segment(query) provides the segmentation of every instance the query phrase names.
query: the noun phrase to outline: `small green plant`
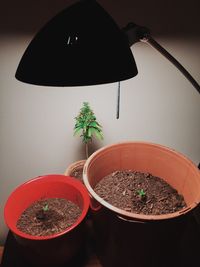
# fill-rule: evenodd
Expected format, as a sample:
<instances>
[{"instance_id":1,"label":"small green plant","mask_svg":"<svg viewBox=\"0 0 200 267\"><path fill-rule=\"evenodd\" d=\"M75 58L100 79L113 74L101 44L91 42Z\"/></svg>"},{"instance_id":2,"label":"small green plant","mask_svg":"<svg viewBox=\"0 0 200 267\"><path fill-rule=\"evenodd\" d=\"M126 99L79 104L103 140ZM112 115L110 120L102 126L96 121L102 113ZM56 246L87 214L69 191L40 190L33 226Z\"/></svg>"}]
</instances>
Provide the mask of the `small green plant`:
<instances>
[{"instance_id":1,"label":"small green plant","mask_svg":"<svg viewBox=\"0 0 200 267\"><path fill-rule=\"evenodd\" d=\"M146 198L146 194L144 190L142 189L138 190L137 192L141 200L145 200Z\"/></svg>"},{"instance_id":2,"label":"small green plant","mask_svg":"<svg viewBox=\"0 0 200 267\"><path fill-rule=\"evenodd\" d=\"M36 212L36 218L39 220L45 220L46 218L47 212L49 209L49 205L47 204L45 204L41 209Z\"/></svg>"},{"instance_id":3,"label":"small green plant","mask_svg":"<svg viewBox=\"0 0 200 267\"><path fill-rule=\"evenodd\" d=\"M103 139L102 127L97 121L93 111L90 107L89 103L87 102L83 102L83 105L77 117L75 117L76 122L75 124L74 131L74 135L80 135L82 138L82 140L85 145L85 151L86 157L87 159L89 155L88 148L88 144L93 141L92 140L94 136L98 139L101 140Z\"/></svg>"},{"instance_id":4,"label":"small green plant","mask_svg":"<svg viewBox=\"0 0 200 267\"><path fill-rule=\"evenodd\" d=\"M48 211L49 209L49 207L47 203L44 207L43 205L43 208L42 208L44 212Z\"/></svg>"}]
</instances>

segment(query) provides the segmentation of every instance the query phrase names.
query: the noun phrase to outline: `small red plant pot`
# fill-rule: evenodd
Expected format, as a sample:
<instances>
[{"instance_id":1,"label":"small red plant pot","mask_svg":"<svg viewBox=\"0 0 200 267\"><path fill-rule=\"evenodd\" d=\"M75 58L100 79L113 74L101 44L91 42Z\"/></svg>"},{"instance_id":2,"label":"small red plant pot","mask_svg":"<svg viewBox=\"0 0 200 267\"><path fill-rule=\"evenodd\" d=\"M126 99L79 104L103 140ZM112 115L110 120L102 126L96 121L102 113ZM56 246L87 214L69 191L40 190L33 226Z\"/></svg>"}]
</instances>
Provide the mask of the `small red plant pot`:
<instances>
[{"instance_id":1,"label":"small red plant pot","mask_svg":"<svg viewBox=\"0 0 200 267\"><path fill-rule=\"evenodd\" d=\"M76 179L68 176L54 174L50 175L42 176L29 180L15 189L10 195L5 205L4 214L5 221L9 229L11 230L24 253L24 255L32 262L38 266L61 264L70 260L79 250L84 243L85 239L85 218L88 212L89 206L89 196L87 191L83 184ZM45 198L63 198L71 201L78 205L82 212L77 221L70 227L59 233L48 236L33 236L21 231L16 227L17 221L24 210L34 202Z\"/></svg>"}]
</instances>

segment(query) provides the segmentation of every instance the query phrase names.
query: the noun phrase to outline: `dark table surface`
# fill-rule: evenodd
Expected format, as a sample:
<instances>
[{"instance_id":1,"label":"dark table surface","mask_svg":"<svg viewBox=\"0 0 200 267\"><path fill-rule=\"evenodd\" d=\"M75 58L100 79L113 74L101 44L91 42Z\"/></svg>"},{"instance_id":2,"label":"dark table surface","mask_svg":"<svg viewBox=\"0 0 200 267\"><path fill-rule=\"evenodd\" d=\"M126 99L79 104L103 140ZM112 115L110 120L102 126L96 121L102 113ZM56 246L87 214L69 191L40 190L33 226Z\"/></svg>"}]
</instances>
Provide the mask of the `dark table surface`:
<instances>
[{"instance_id":1,"label":"dark table surface","mask_svg":"<svg viewBox=\"0 0 200 267\"><path fill-rule=\"evenodd\" d=\"M193 217L191 217L187 227L182 238L182 241L180 246L179 258L177 261L172 261L168 267L196 267L200 266L200 226ZM4 250L1 267L37 267L28 262L24 260L23 254L11 232L9 232L7 238L5 245ZM90 248L89 250L87 249L81 250L77 256L70 262L64 265L60 266L54 266L57 267L96 267L101 266L97 258L96 258L94 250ZM93 260L91 262L90 259L92 256ZM121 267L126 267L125 265ZM133 267L138 267L137 265Z\"/></svg>"},{"instance_id":2,"label":"dark table surface","mask_svg":"<svg viewBox=\"0 0 200 267\"><path fill-rule=\"evenodd\" d=\"M2 260L0 266L1 267L39 267L37 266L36 266L30 262L28 262L24 255L23 247L20 246L17 242L11 231L9 231L7 237L4 248L3 253ZM86 244L75 256L71 261L63 265L57 265L54 267L102 267L96 255L94 248L93 239L92 242L90 237L90 240L86 242ZM55 266L50 266L53 267Z\"/></svg>"}]
</instances>

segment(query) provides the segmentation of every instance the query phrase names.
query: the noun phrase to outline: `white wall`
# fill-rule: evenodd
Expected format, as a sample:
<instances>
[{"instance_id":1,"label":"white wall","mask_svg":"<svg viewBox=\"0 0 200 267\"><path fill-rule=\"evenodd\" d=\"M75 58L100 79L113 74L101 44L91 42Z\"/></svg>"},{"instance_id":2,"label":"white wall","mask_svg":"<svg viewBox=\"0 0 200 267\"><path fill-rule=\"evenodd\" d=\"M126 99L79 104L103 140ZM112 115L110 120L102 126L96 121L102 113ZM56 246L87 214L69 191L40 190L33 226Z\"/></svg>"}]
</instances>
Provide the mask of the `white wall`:
<instances>
[{"instance_id":1,"label":"white wall","mask_svg":"<svg viewBox=\"0 0 200 267\"><path fill-rule=\"evenodd\" d=\"M68 164L84 157L83 148L80 137L73 137L74 118L78 113L83 101L89 101L99 121L103 127L105 137L103 142L95 142L97 148L104 145L125 140L144 140L159 143L174 148L187 156L197 165L200 161L200 96L184 77L167 61L153 49L142 43L134 45L132 49L138 66L139 76L121 83L121 103L120 120L115 120L116 108L116 100L117 84L101 85L97 86L70 88L56 88L35 86L21 83L14 78L16 68L24 50L31 39L33 35L5 34L0 35L0 160L0 243L4 242L7 230L3 218L3 209L6 199L14 188L28 179L39 175L53 173L63 173ZM184 35L184 30L181 35L171 38L160 37L156 39L170 52L189 70L196 80L200 83L200 36L190 36Z\"/></svg>"}]
</instances>

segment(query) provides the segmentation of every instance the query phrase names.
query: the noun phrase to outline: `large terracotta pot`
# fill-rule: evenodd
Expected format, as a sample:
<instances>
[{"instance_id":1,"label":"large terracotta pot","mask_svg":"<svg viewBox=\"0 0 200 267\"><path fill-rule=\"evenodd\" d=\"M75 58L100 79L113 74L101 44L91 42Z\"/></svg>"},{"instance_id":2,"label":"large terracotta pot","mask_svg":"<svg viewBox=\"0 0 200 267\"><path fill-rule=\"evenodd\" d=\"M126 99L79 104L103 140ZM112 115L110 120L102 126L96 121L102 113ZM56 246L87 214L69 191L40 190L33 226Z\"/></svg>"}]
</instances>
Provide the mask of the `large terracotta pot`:
<instances>
[{"instance_id":1,"label":"large terracotta pot","mask_svg":"<svg viewBox=\"0 0 200 267\"><path fill-rule=\"evenodd\" d=\"M91 197L91 206L98 253L103 266L110 267L129 267L138 266L142 267L157 266L161 267L166 266L176 266L172 264L172 258L177 256L178 250L180 240L187 222L188 218L200 202L200 173L197 167L191 161L181 154L169 148L156 144L141 142L125 142L108 146L100 149L90 156L86 162L84 167L83 178L85 185L88 190ZM145 215L128 212L111 205L94 192L93 188L103 177L117 170L130 170L130 169L149 173L162 178L183 195L187 204L187 207L177 212L163 215Z\"/></svg>"},{"instance_id":2,"label":"large terracotta pot","mask_svg":"<svg viewBox=\"0 0 200 267\"><path fill-rule=\"evenodd\" d=\"M73 178L62 175L47 175L32 179L19 186L19 187L12 192L7 201L4 210L5 222L14 235L20 246L24 256L32 263L36 266L55 266L68 261L79 251L83 245L85 236L84 229L85 219L89 206L89 197L86 189L82 183ZM72 226L61 232L50 236L34 236L21 232L16 226L16 222L23 211L34 202L44 198L64 198L73 202L79 206L82 212L79 218Z\"/></svg>"}]
</instances>

